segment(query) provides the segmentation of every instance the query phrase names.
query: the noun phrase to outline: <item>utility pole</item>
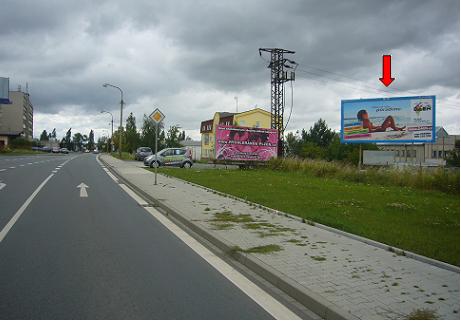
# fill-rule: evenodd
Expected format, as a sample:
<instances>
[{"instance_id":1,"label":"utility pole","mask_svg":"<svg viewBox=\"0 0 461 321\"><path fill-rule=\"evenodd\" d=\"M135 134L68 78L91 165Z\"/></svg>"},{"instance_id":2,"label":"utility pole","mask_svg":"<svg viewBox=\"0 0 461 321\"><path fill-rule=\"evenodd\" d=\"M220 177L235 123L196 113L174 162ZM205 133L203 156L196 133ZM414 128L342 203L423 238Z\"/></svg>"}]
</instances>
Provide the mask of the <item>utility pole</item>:
<instances>
[{"instance_id":1,"label":"utility pole","mask_svg":"<svg viewBox=\"0 0 461 321\"><path fill-rule=\"evenodd\" d=\"M278 48L259 48L259 53L261 57L263 52L268 52L271 58L268 67L271 71L271 129L278 129L278 156L284 156L284 119L283 121L285 103L284 94L284 82L295 80L295 74L294 70L298 63L284 57L285 54L293 54L296 52ZM284 69L292 69L289 73Z\"/></svg>"}]
</instances>

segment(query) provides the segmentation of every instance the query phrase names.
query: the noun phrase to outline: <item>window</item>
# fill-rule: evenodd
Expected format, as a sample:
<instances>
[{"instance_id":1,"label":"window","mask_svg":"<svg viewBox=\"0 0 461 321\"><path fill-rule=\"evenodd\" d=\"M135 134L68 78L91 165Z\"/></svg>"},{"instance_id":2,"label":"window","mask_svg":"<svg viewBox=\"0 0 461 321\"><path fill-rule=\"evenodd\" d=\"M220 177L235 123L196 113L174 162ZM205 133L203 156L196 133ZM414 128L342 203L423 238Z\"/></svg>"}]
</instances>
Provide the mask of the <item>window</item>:
<instances>
[{"instance_id":1,"label":"window","mask_svg":"<svg viewBox=\"0 0 461 321\"><path fill-rule=\"evenodd\" d=\"M209 144L209 134L205 134L204 137L204 144L207 145Z\"/></svg>"},{"instance_id":2,"label":"window","mask_svg":"<svg viewBox=\"0 0 461 321\"><path fill-rule=\"evenodd\" d=\"M239 123L240 126L245 126L245 121L244 120L240 120Z\"/></svg>"},{"instance_id":3,"label":"window","mask_svg":"<svg viewBox=\"0 0 461 321\"><path fill-rule=\"evenodd\" d=\"M396 152L396 156L399 157L400 156L400 152L398 149Z\"/></svg>"},{"instance_id":4,"label":"window","mask_svg":"<svg viewBox=\"0 0 461 321\"><path fill-rule=\"evenodd\" d=\"M173 155L174 150L169 149L171 150L167 150L161 154L163 155L161 156L169 156Z\"/></svg>"},{"instance_id":5,"label":"window","mask_svg":"<svg viewBox=\"0 0 461 321\"><path fill-rule=\"evenodd\" d=\"M184 155L186 151L185 149L176 149L174 150L175 154L176 155Z\"/></svg>"},{"instance_id":6,"label":"window","mask_svg":"<svg viewBox=\"0 0 461 321\"><path fill-rule=\"evenodd\" d=\"M438 154L439 158L442 158L442 151L438 151Z\"/></svg>"},{"instance_id":7,"label":"window","mask_svg":"<svg viewBox=\"0 0 461 321\"><path fill-rule=\"evenodd\" d=\"M432 157L435 158L437 158L437 152L435 151L432 152Z\"/></svg>"},{"instance_id":8,"label":"window","mask_svg":"<svg viewBox=\"0 0 461 321\"><path fill-rule=\"evenodd\" d=\"M260 121L256 121L256 125L255 126L256 128L260 128Z\"/></svg>"}]
</instances>

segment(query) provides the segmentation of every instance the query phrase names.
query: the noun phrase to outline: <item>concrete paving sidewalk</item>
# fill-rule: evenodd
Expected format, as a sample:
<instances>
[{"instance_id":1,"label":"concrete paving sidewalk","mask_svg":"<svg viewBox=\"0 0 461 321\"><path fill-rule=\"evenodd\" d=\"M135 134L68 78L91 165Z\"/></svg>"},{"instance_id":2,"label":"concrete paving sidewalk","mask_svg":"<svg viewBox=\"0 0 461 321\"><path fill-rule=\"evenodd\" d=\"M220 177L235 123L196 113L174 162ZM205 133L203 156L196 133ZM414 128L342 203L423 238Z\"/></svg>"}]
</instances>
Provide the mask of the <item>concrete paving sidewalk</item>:
<instances>
[{"instance_id":1,"label":"concrete paving sidewalk","mask_svg":"<svg viewBox=\"0 0 461 321\"><path fill-rule=\"evenodd\" d=\"M298 220L271 212L257 206L231 198L177 179L159 175L157 187L154 183L153 174L128 162L124 162L107 155L100 155L101 159L108 167L125 180L212 236L225 242L236 251L249 254L259 265L293 284L311 298L314 305L319 305L312 310L322 316L322 308L327 308L346 318L369 319L398 319L407 318L413 311L426 309L433 311L439 319L459 319L459 272L448 270L379 248L337 233L303 223ZM267 253L257 253L262 250Z\"/></svg>"}]
</instances>

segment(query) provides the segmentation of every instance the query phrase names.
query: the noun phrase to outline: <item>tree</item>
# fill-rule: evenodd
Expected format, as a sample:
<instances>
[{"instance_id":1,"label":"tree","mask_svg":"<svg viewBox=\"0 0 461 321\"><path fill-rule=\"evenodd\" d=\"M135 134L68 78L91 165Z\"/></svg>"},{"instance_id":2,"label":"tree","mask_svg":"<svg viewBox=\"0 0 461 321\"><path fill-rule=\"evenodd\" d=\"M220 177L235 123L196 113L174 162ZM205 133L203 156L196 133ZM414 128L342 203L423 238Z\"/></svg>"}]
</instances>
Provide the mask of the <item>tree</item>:
<instances>
[{"instance_id":1,"label":"tree","mask_svg":"<svg viewBox=\"0 0 461 321\"><path fill-rule=\"evenodd\" d=\"M184 130L180 133L179 137L179 141L183 141L186 140L186 135Z\"/></svg>"},{"instance_id":2,"label":"tree","mask_svg":"<svg viewBox=\"0 0 461 321\"><path fill-rule=\"evenodd\" d=\"M302 138L304 142L311 142L318 146L327 147L331 142L335 134L334 131L329 128L324 120L320 118L314 125L314 126L310 128L309 132L307 134L303 129L302 134Z\"/></svg>"},{"instance_id":3,"label":"tree","mask_svg":"<svg viewBox=\"0 0 461 321\"><path fill-rule=\"evenodd\" d=\"M298 137L298 131L294 134L291 132L287 134L285 141L287 149L287 152L288 156L298 156L299 154L300 141Z\"/></svg>"},{"instance_id":4,"label":"tree","mask_svg":"<svg viewBox=\"0 0 461 321\"><path fill-rule=\"evenodd\" d=\"M96 145L98 150L101 151L110 149L109 148L109 138L104 136L100 137L99 137Z\"/></svg>"},{"instance_id":5,"label":"tree","mask_svg":"<svg viewBox=\"0 0 461 321\"><path fill-rule=\"evenodd\" d=\"M173 148L174 147L181 147L180 140L180 139L182 136L182 135L179 130L179 127L177 126L170 126L169 130L167 132L165 142L167 147Z\"/></svg>"},{"instance_id":6,"label":"tree","mask_svg":"<svg viewBox=\"0 0 461 321\"><path fill-rule=\"evenodd\" d=\"M136 121L135 116L131 112L126 121L126 133L125 131L126 139L126 144L125 148L129 153L133 153L136 149L138 147L140 138L139 137L136 126Z\"/></svg>"},{"instance_id":7,"label":"tree","mask_svg":"<svg viewBox=\"0 0 461 321\"><path fill-rule=\"evenodd\" d=\"M66 135L64 139L64 147L65 147L69 150L73 150L73 145L71 139L71 128L69 128L69 129L66 133Z\"/></svg>"},{"instance_id":8,"label":"tree","mask_svg":"<svg viewBox=\"0 0 461 321\"><path fill-rule=\"evenodd\" d=\"M94 138L94 134L93 130L90 130L90 132L88 138L87 149L92 150L94 150L95 146Z\"/></svg>"},{"instance_id":9,"label":"tree","mask_svg":"<svg viewBox=\"0 0 461 321\"><path fill-rule=\"evenodd\" d=\"M126 141L125 132L122 127L122 131L120 131L120 129L115 130L113 136L114 148L118 151L120 147L120 134L122 137L122 147L124 151L126 148Z\"/></svg>"},{"instance_id":10,"label":"tree","mask_svg":"<svg viewBox=\"0 0 461 321\"><path fill-rule=\"evenodd\" d=\"M46 130L43 130L40 136L40 141L48 141L49 139L48 134Z\"/></svg>"},{"instance_id":11,"label":"tree","mask_svg":"<svg viewBox=\"0 0 461 321\"><path fill-rule=\"evenodd\" d=\"M140 138L142 146L149 147L153 150L155 149L155 134L156 126L154 122L149 118L145 114L143 120L143 125L141 129L141 136ZM159 125L158 149L159 150L165 148L165 134L163 128L165 124L161 123Z\"/></svg>"},{"instance_id":12,"label":"tree","mask_svg":"<svg viewBox=\"0 0 461 321\"><path fill-rule=\"evenodd\" d=\"M83 148L84 143L84 139L82 134L78 132L73 135L73 137L72 141L74 146L74 150L79 151L81 151Z\"/></svg>"}]
</instances>

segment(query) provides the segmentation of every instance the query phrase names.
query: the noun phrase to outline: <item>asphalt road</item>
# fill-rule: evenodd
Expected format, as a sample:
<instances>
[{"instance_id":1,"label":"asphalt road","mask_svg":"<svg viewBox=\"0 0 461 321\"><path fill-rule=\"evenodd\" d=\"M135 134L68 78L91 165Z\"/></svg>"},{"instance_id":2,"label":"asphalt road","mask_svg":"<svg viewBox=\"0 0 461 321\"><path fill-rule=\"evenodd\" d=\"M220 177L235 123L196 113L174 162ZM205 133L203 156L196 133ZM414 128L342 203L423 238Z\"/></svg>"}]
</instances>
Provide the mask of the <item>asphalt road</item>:
<instances>
[{"instance_id":1,"label":"asphalt road","mask_svg":"<svg viewBox=\"0 0 461 321\"><path fill-rule=\"evenodd\" d=\"M0 184L5 184L0 191L0 232L6 226L42 182L48 179L0 243L0 316L4 319L222 319L271 319L270 315L232 283L146 212L107 175L91 154L72 154L68 156L45 156L0 158ZM80 189L76 186L83 182L88 186L88 197L80 197Z\"/></svg>"}]
</instances>

